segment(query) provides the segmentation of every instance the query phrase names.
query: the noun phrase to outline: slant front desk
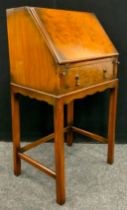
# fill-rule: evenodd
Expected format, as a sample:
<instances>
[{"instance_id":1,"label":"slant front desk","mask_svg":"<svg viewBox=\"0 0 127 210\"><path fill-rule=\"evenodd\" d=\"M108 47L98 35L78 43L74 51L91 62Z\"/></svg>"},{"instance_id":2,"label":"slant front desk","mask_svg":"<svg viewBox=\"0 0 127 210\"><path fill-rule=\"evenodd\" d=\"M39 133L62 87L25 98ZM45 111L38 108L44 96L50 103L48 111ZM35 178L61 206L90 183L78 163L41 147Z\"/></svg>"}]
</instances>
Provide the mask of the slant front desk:
<instances>
[{"instance_id":1,"label":"slant front desk","mask_svg":"<svg viewBox=\"0 0 127 210\"><path fill-rule=\"evenodd\" d=\"M56 190L57 202L62 205L65 201L65 186L64 163L64 132L67 132L67 144L72 146L73 133L77 132L92 138L100 142L108 142L108 149L107 162L113 164L114 149L115 127L117 92L118 81L117 77L118 53L94 14L85 12L79 12L29 7L21 7L19 8L11 9L7 10L7 24L10 62L11 84L12 116L13 143L14 153L14 171L15 175L19 175L21 172L21 159L25 160L25 161L56 179ZM28 146L20 147L20 129L19 106L19 101L18 96L19 94L42 101L44 101L54 106L54 133L27 145ZM101 136L78 128L73 123L73 103L75 99L81 99L89 95L90 95L107 90L110 89L108 132L107 138ZM24 153L34 147L51 139L54 139L55 151L55 169L54 171L41 164ZM67 127L64 129L64 104L67 104Z\"/></svg>"}]
</instances>

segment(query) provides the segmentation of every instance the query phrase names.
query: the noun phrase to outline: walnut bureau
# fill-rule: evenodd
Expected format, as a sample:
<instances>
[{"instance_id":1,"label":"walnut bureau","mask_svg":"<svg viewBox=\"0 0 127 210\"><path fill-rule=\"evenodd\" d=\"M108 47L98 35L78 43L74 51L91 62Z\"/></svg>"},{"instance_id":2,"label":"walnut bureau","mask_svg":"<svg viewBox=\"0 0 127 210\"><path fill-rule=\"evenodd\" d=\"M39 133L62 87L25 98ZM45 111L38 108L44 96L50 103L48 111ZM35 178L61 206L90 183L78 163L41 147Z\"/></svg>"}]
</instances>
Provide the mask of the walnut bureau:
<instances>
[{"instance_id":1,"label":"walnut bureau","mask_svg":"<svg viewBox=\"0 0 127 210\"><path fill-rule=\"evenodd\" d=\"M67 144L72 146L73 137L73 133L76 132L94 139L100 142L108 143L107 163L113 164L114 152L115 126L116 116L116 109L118 82L117 74L118 64L118 53L103 28L94 14L86 12L80 12L41 8L29 7L20 7L7 10L7 24L9 51L10 63L11 85L12 119L13 147L14 161L14 174L18 176L21 172L21 158L25 161L56 179L56 192L57 202L62 205L65 201L65 186L64 163L64 133L67 132ZM20 122L19 99L19 94L42 101L49 103L54 107L54 133L27 145L23 147L20 144ZM92 95L98 92L102 92L109 89L109 108L108 131L107 138L76 127L73 123L73 103L75 99L82 99L88 95ZM55 154L55 169L54 171L41 164L37 161L33 159L24 152L34 147L49 140L54 138ZM64 104L67 104L67 127L64 129Z\"/></svg>"}]
</instances>

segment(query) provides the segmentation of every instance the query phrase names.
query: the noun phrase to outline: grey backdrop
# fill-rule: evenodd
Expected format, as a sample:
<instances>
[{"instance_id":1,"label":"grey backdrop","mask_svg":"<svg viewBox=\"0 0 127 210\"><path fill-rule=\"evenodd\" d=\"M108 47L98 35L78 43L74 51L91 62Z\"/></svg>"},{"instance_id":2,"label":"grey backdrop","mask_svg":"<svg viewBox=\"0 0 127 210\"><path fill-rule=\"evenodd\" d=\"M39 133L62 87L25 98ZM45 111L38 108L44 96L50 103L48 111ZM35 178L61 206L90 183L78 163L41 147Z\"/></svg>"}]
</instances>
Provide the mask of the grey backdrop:
<instances>
[{"instance_id":1,"label":"grey backdrop","mask_svg":"<svg viewBox=\"0 0 127 210\"><path fill-rule=\"evenodd\" d=\"M127 76L127 11L127 0L118 1L120 0L88 0L54 0L50 1L46 0L26 1L20 0L16 1L12 0L7 0L0 2L0 139L3 140L3 139L7 140L11 139L11 118L10 107L9 74L8 48L7 45L6 20L6 16L5 9L13 7L21 6L25 5L30 6L37 6L55 8L74 10L86 11L90 11L95 13L100 20L105 29L114 43L120 54L119 78L120 82L119 85L117 117L116 142L121 143L126 142L127 136L127 96L126 92L127 88L127 84L126 80ZM44 103L38 102L27 98L21 97L21 123L22 137L23 139L30 138L34 138L48 133L53 130L53 113L52 107ZM107 130L107 123L108 101L108 92L104 92L106 93L97 94L75 102L75 123L81 127L95 132L100 133L105 135ZM66 106L65 111L66 113Z\"/></svg>"}]
</instances>

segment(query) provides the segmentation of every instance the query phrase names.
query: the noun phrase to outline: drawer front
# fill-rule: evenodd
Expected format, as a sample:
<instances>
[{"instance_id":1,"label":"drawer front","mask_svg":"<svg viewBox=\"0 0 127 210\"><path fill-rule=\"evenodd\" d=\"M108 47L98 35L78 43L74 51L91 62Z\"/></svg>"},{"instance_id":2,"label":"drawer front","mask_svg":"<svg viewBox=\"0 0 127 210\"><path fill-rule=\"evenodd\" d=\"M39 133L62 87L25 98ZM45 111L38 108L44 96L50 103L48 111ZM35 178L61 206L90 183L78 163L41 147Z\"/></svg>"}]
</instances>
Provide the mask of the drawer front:
<instances>
[{"instance_id":1,"label":"drawer front","mask_svg":"<svg viewBox=\"0 0 127 210\"><path fill-rule=\"evenodd\" d=\"M111 62L105 62L93 64L86 65L68 69L68 70L62 72L61 75L61 88L64 89L74 89L79 87L79 88L92 85L103 82L109 80L113 79L115 77L114 73L113 62L109 61Z\"/></svg>"}]
</instances>

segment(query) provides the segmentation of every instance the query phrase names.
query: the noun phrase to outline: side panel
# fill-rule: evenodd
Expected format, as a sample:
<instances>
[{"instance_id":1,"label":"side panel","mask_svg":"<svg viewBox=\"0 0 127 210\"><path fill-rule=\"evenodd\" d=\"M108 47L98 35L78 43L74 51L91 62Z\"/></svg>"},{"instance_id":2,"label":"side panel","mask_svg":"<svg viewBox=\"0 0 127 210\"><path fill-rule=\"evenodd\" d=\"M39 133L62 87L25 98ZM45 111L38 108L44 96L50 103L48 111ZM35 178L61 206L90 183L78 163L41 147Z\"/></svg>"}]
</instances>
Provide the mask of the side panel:
<instances>
[{"instance_id":1,"label":"side panel","mask_svg":"<svg viewBox=\"0 0 127 210\"><path fill-rule=\"evenodd\" d=\"M57 74L57 66L51 55L49 50L43 39L42 35L36 26L31 16L26 8L19 8L15 9L11 9L7 11L7 26L8 32L9 52L10 60L11 82L39 90L46 91L50 93L58 92L59 84L59 78Z\"/></svg>"}]
</instances>

